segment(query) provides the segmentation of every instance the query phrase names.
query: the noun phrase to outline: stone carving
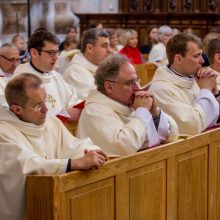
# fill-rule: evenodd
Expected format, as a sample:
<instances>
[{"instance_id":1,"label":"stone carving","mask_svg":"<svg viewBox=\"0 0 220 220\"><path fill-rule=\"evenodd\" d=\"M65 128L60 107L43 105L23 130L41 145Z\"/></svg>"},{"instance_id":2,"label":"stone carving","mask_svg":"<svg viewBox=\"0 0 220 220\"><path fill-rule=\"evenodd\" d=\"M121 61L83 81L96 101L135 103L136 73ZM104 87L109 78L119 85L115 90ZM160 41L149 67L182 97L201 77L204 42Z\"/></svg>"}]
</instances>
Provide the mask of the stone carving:
<instances>
[{"instance_id":1,"label":"stone carving","mask_svg":"<svg viewBox=\"0 0 220 220\"><path fill-rule=\"evenodd\" d=\"M173 11L176 7L176 0L169 0L168 2L169 6L168 4L170 10Z\"/></svg>"},{"instance_id":2,"label":"stone carving","mask_svg":"<svg viewBox=\"0 0 220 220\"><path fill-rule=\"evenodd\" d=\"M186 10L190 10L192 7L192 0L185 0L184 3L184 7Z\"/></svg>"},{"instance_id":3,"label":"stone carving","mask_svg":"<svg viewBox=\"0 0 220 220\"><path fill-rule=\"evenodd\" d=\"M209 0L208 4L209 10L215 12L217 8L217 2L214 0Z\"/></svg>"},{"instance_id":4,"label":"stone carving","mask_svg":"<svg viewBox=\"0 0 220 220\"><path fill-rule=\"evenodd\" d=\"M130 11L138 11L140 2L139 0L131 0L129 1Z\"/></svg>"},{"instance_id":5,"label":"stone carving","mask_svg":"<svg viewBox=\"0 0 220 220\"><path fill-rule=\"evenodd\" d=\"M144 0L144 10L147 11L153 11L153 0Z\"/></svg>"},{"instance_id":6,"label":"stone carving","mask_svg":"<svg viewBox=\"0 0 220 220\"><path fill-rule=\"evenodd\" d=\"M1 34L17 34L17 32L25 32L27 29L27 22L26 24L27 18L27 5L25 4L11 4L7 3L9 4L0 4L1 9L0 13L1 11L2 23L2 33L0 33Z\"/></svg>"}]
</instances>

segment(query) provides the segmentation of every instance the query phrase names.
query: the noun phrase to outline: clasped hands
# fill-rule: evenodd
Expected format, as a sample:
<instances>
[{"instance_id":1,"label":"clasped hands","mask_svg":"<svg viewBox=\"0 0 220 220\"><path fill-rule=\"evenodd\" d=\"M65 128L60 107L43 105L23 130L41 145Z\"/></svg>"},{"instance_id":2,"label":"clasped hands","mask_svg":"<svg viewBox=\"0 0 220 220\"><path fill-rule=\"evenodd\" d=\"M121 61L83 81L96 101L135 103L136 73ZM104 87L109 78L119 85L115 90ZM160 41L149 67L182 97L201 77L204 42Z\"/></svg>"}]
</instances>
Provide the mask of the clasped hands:
<instances>
[{"instance_id":1,"label":"clasped hands","mask_svg":"<svg viewBox=\"0 0 220 220\"><path fill-rule=\"evenodd\" d=\"M213 68L207 67L200 67L198 71L195 76L196 81L200 89L207 89L213 92L214 96L218 92L216 79L219 74L219 73L212 69Z\"/></svg>"},{"instance_id":2,"label":"clasped hands","mask_svg":"<svg viewBox=\"0 0 220 220\"><path fill-rule=\"evenodd\" d=\"M150 112L152 115L152 117L158 117L160 113L160 109L158 108L156 103L155 98L152 93L151 93L148 91L138 90L140 91L135 91L134 94L135 96L134 101L131 107L136 110L139 107L143 107L150 111Z\"/></svg>"}]
</instances>

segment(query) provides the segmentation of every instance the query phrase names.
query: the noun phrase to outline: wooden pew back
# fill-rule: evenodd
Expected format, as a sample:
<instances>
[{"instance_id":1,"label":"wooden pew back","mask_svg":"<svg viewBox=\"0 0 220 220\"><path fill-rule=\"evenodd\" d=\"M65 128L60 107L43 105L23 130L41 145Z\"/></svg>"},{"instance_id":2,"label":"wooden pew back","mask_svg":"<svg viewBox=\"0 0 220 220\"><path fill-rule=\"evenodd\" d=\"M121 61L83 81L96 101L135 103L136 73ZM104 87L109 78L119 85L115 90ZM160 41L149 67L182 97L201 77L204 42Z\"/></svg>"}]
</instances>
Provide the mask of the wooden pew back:
<instances>
[{"instance_id":1,"label":"wooden pew back","mask_svg":"<svg viewBox=\"0 0 220 220\"><path fill-rule=\"evenodd\" d=\"M151 63L147 62L149 63L139 64L134 65L135 69L137 74L140 79L140 83L141 87L145 85L151 81L155 72L157 68L157 66L155 64Z\"/></svg>"},{"instance_id":2,"label":"wooden pew back","mask_svg":"<svg viewBox=\"0 0 220 220\"><path fill-rule=\"evenodd\" d=\"M154 220L196 220L220 220L220 191L219 187L220 179L220 129L216 129L187 139L161 146L137 153L133 155L108 161L104 166L97 170L81 171L75 171L67 174L50 176L41 176L35 175L27 177L27 183L28 219L35 220L35 219L78 220L112 220L116 219L121 220L137 220L141 219Z\"/></svg>"}]
</instances>

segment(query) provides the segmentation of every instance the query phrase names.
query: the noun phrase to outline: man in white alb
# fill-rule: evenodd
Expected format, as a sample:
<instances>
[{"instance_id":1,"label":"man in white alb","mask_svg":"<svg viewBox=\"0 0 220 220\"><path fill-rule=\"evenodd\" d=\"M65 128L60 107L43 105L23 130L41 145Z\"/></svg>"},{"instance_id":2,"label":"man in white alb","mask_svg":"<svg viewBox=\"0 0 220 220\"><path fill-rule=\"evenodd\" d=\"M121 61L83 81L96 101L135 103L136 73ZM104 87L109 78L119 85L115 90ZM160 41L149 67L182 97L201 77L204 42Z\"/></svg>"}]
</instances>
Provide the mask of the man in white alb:
<instances>
[{"instance_id":1,"label":"man in white alb","mask_svg":"<svg viewBox=\"0 0 220 220\"><path fill-rule=\"evenodd\" d=\"M169 62L169 65L164 67L159 67L156 71L152 80L151 85L149 90L154 94L159 107L160 107L175 119L179 128L180 134L184 136L198 134L208 128L216 125L219 115L219 103L214 95L219 96L219 93L216 88L217 87L216 80L215 71L210 68L200 68L204 62L202 57L201 40L197 37L193 35L185 33L180 33L170 39L167 45L167 54Z\"/></svg>"},{"instance_id":2,"label":"man in white alb","mask_svg":"<svg viewBox=\"0 0 220 220\"><path fill-rule=\"evenodd\" d=\"M82 53L74 55L70 65L65 71L63 75L63 78L76 89L79 98L86 99L90 91L96 89L94 77L96 71L100 62L106 58L111 52L110 44L109 39L109 34L105 31L101 29L93 28L84 32L81 45L81 51Z\"/></svg>"},{"instance_id":3,"label":"man in white alb","mask_svg":"<svg viewBox=\"0 0 220 220\"><path fill-rule=\"evenodd\" d=\"M9 220L18 220L25 219L25 180L27 175L32 174L60 174L78 169L87 169L95 167L99 167L105 162L106 156L99 147L93 144L90 139L80 140L70 134L59 120L54 116L47 115L46 97L47 97L45 86L40 78L33 74L26 73L15 77L10 80L5 89L5 95L9 108L5 107L0 107L0 141L0 159L1 163L0 170L0 219Z\"/></svg>"},{"instance_id":4,"label":"man in white alb","mask_svg":"<svg viewBox=\"0 0 220 220\"><path fill-rule=\"evenodd\" d=\"M63 115L70 118L74 121L77 121L80 115L81 111L80 109L73 108L73 105L78 104L79 100L77 95L75 89L65 82L60 74L53 70L53 68L60 53L59 48L59 40L57 36L45 30L40 30L33 33L30 38L28 42L28 49L31 56L31 59L29 63L21 64L16 68L14 76L23 73L31 73L37 75L44 81L47 92L47 103L49 114L54 115Z\"/></svg>"},{"instance_id":5,"label":"man in white alb","mask_svg":"<svg viewBox=\"0 0 220 220\"><path fill-rule=\"evenodd\" d=\"M149 92L140 90L139 79L132 64L130 62L128 58L123 55L117 54L108 56L104 61L100 63L95 76L97 86L97 90L91 92L86 101L85 107L81 115L78 126L77 134L79 138L90 137L94 143L101 147L106 153L108 155L112 157L132 154L144 149L158 145L162 142L173 141L177 139L178 135L178 129L177 125L173 119L157 107L153 96Z\"/></svg>"},{"instance_id":6,"label":"man in white alb","mask_svg":"<svg viewBox=\"0 0 220 220\"><path fill-rule=\"evenodd\" d=\"M2 104L6 104L4 93L5 88L7 83L10 79L14 73L15 69L18 65L20 63L19 52L17 48L16 47L9 43L4 43L0 48L0 103Z\"/></svg>"}]
</instances>

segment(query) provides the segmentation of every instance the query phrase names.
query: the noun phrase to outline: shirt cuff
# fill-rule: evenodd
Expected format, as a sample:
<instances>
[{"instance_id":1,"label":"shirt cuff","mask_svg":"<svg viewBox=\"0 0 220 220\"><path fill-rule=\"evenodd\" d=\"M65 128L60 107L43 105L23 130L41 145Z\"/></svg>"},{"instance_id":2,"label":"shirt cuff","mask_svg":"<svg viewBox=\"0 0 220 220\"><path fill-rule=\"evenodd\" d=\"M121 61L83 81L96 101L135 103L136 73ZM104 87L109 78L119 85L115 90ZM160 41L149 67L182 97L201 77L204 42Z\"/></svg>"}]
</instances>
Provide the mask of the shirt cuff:
<instances>
[{"instance_id":1,"label":"shirt cuff","mask_svg":"<svg viewBox=\"0 0 220 220\"><path fill-rule=\"evenodd\" d=\"M151 114L146 108L142 107L138 107L135 112L135 116L139 118L140 118L140 119L144 124L145 128L147 129L148 126L147 126L149 122L152 118L152 115Z\"/></svg>"},{"instance_id":2,"label":"shirt cuff","mask_svg":"<svg viewBox=\"0 0 220 220\"><path fill-rule=\"evenodd\" d=\"M167 140L167 139L169 136L171 131L170 124L169 120L164 112L161 109L160 120L158 128L158 134L161 141L163 141Z\"/></svg>"},{"instance_id":3,"label":"shirt cuff","mask_svg":"<svg viewBox=\"0 0 220 220\"><path fill-rule=\"evenodd\" d=\"M67 164L66 173L67 173L71 171L71 159L69 159Z\"/></svg>"}]
</instances>

